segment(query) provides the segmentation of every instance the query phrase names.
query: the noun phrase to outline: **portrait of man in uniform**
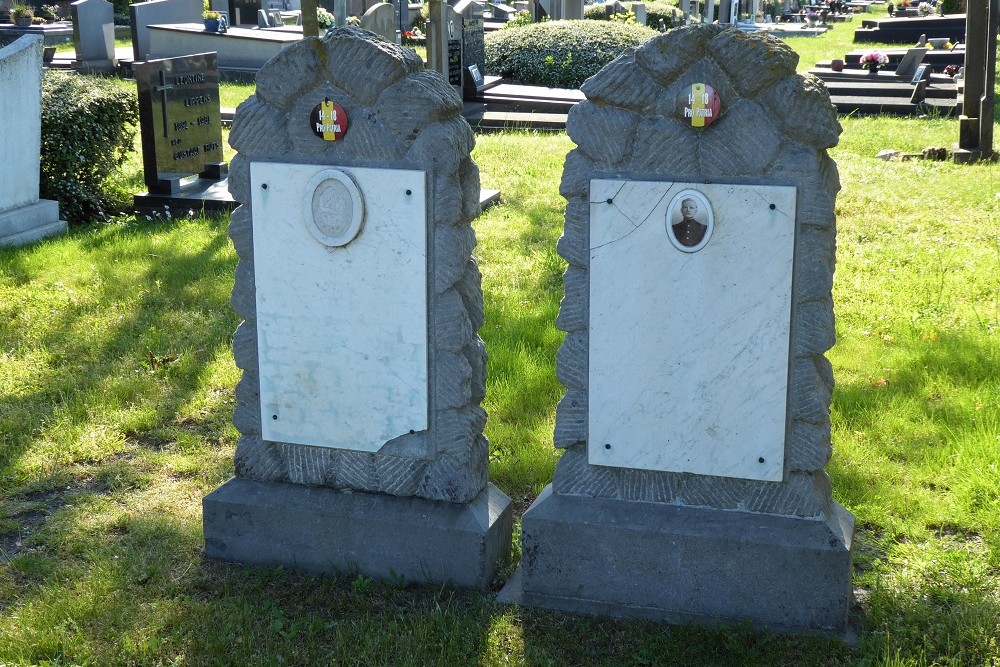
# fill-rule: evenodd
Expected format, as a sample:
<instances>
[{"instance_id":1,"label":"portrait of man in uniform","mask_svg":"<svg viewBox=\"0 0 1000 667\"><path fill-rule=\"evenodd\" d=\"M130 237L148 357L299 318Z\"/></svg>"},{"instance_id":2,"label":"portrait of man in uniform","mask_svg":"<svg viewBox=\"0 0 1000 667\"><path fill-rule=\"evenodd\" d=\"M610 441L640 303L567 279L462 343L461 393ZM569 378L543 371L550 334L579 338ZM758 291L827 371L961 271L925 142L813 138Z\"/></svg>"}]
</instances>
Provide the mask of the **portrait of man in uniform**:
<instances>
[{"instance_id":1,"label":"portrait of man in uniform","mask_svg":"<svg viewBox=\"0 0 1000 667\"><path fill-rule=\"evenodd\" d=\"M685 190L674 197L668 208L667 217L667 232L673 245L684 252L694 252L703 248L708 241L714 226L713 215L710 204L702 193L692 190Z\"/></svg>"}]
</instances>

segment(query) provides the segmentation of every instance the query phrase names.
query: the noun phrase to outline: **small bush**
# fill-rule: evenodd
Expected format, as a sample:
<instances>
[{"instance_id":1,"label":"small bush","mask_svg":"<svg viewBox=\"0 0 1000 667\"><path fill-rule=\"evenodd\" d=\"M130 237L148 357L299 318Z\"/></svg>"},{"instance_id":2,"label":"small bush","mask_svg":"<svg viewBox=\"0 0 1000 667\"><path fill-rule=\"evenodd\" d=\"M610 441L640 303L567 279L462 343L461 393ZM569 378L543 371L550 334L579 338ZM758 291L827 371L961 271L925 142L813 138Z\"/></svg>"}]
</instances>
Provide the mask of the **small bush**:
<instances>
[{"instance_id":1,"label":"small bush","mask_svg":"<svg viewBox=\"0 0 1000 667\"><path fill-rule=\"evenodd\" d=\"M942 0L942 13L946 14L965 13L967 10L966 0Z\"/></svg>"},{"instance_id":2,"label":"small bush","mask_svg":"<svg viewBox=\"0 0 1000 667\"><path fill-rule=\"evenodd\" d=\"M527 84L569 88L576 88L628 48L636 46L657 33L643 26L606 21L573 20L540 22L514 29L497 31L487 34L485 38L486 68L489 73L512 78Z\"/></svg>"},{"instance_id":3,"label":"small bush","mask_svg":"<svg viewBox=\"0 0 1000 667\"><path fill-rule=\"evenodd\" d=\"M41 197L58 201L62 218L70 222L80 223L103 218L132 204L128 193L114 189L109 180L132 150L138 111L136 95L115 84L99 79L46 69L42 85L42 154L40 176Z\"/></svg>"},{"instance_id":4,"label":"small bush","mask_svg":"<svg viewBox=\"0 0 1000 667\"><path fill-rule=\"evenodd\" d=\"M604 4L594 4L585 6L584 11L584 19L591 20L608 20L608 15L607 6Z\"/></svg>"}]
</instances>

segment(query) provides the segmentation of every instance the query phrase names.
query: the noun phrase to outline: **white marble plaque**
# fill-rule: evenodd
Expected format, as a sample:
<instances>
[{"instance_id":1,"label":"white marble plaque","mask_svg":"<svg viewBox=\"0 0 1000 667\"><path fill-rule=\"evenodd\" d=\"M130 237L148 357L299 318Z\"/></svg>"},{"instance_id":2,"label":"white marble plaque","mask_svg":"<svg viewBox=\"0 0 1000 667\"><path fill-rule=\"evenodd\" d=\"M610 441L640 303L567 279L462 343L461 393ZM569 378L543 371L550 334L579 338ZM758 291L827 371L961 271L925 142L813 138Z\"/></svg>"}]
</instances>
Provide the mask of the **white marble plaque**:
<instances>
[{"instance_id":1,"label":"white marble plaque","mask_svg":"<svg viewBox=\"0 0 1000 667\"><path fill-rule=\"evenodd\" d=\"M609 180L592 180L591 185L591 238L589 360L589 462L598 465L775 481L783 477L789 361L789 340L796 200L795 187L727 185Z\"/></svg>"},{"instance_id":2,"label":"white marble plaque","mask_svg":"<svg viewBox=\"0 0 1000 667\"><path fill-rule=\"evenodd\" d=\"M250 169L252 202L262 435L264 440L377 452L387 440L428 427L427 286L426 193L424 172L253 162Z\"/></svg>"}]
</instances>

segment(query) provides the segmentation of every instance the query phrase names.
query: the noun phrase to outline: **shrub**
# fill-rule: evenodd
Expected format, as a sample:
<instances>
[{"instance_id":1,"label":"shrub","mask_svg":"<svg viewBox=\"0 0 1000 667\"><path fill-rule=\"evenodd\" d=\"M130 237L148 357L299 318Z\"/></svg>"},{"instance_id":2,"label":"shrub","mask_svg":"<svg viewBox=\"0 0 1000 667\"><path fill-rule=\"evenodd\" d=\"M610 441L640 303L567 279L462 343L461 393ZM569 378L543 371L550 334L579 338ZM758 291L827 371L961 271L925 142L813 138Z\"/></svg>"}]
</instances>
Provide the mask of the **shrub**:
<instances>
[{"instance_id":1,"label":"shrub","mask_svg":"<svg viewBox=\"0 0 1000 667\"><path fill-rule=\"evenodd\" d=\"M567 21L550 21L532 24L518 28L488 33L485 38L486 68L489 73L512 78L527 84L569 88L576 88L628 48L638 45L656 33L646 27L615 22L580 20Z\"/></svg>"},{"instance_id":2,"label":"shrub","mask_svg":"<svg viewBox=\"0 0 1000 667\"><path fill-rule=\"evenodd\" d=\"M591 20L608 20L608 13L606 5L602 4L585 5L584 12L584 19Z\"/></svg>"},{"instance_id":3,"label":"shrub","mask_svg":"<svg viewBox=\"0 0 1000 667\"><path fill-rule=\"evenodd\" d=\"M658 29L662 18L665 27L670 28L682 25L684 19L682 11L674 4L663 0L655 0L645 3L647 14L647 26L654 29Z\"/></svg>"},{"instance_id":4,"label":"shrub","mask_svg":"<svg viewBox=\"0 0 1000 667\"><path fill-rule=\"evenodd\" d=\"M46 69L42 85L42 154L40 174L41 197L58 201L62 217L70 222L79 223L100 219L131 205L129 194L112 186L110 179L132 151L138 112L137 95L109 81Z\"/></svg>"},{"instance_id":5,"label":"shrub","mask_svg":"<svg viewBox=\"0 0 1000 667\"><path fill-rule=\"evenodd\" d=\"M942 13L947 14L964 13L967 11L966 4L966 0L942 0Z\"/></svg>"}]
</instances>

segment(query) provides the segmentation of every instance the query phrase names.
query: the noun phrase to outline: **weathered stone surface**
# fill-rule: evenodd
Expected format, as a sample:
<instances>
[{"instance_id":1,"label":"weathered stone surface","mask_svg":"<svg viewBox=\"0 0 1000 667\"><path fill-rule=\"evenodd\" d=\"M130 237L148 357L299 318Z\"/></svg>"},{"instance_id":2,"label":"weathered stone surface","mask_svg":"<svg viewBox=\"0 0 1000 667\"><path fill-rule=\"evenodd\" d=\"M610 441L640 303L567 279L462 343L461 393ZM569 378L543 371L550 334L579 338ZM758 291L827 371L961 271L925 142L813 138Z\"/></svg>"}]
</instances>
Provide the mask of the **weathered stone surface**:
<instances>
[{"instance_id":1,"label":"weathered stone surface","mask_svg":"<svg viewBox=\"0 0 1000 667\"><path fill-rule=\"evenodd\" d=\"M823 354L833 343L832 277L833 271L835 196L839 186L836 166L823 149L834 144L840 130L821 85L793 73L798 57L784 45L768 37L750 36L723 26L691 26L658 36L612 63L582 87L590 100L574 108L569 132L579 146L567 156L560 192L568 201L559 252L569 263L557 327L569 333L557 356L557 373L568 391L556 410L555 445L566 450L553 479L553 492L805 517L819 516L830 500L828 481L821 470L829 455L829 408L833 378ZM794 273L791 340L793 363L789 393L791 429L786 444L786 479L780 483L600 467L587 464L589 284L589 180L603 176L610 164L635 180L777 183L797 185L797 217L799 221ZM693 128L678 118L675 109L676 98L698 80L711 84L722 98L722 112L718 120L706 128ZM808 138L782 120L793 109L813 110ZM632 149L618 157L624 145Z\"/></svg>"},{"instance_id":2,"label":"weathered stone surface","mask_svg":"<svg viewBox=\"0 0 1000 667\"><path fill-rule=\"evenodd\" d=\"M618 164L631 149L635 128L639 119L638 115L631 111L614 107L598 106L586 100L571 108L567 122L567 131L570 137L587 156L599 167L611 167Z\"/></svg>"},{"instance_id":3,"label":"weathered stone surface","mask_svg":"<svg viewBox=\"0 0 1000 667\"><path fill-rule=\"evenodd\" d=\"M486 350L476 331L483 323L481 276L471 254L476 242L470 222L479 207L479 173L470 156L475 138L461 115L461 99L438 74L426 71L414 53L354 28L331 29L323 39L306 39L288 47L260 73L257 93L238 108L230 140L238 152L232 163L230 188L242 205L233 215L229 232L240 257L231 302L244 321L234 337L234 356L244 375L238 386L234 421L244 440L238 451L237 476L248 475L254 479L424 497L451 502L466 502L486 488L487 443L482 436L486 415L479 406L485 392ZM261 442L252 212L250 208L249 164L254 161L288 162L351 167L383 167L427 171L428 240L430 401L429 430L397 436L375 453L338 450L294 444ZM311 110L325 98L338 102L350 118L347 133L336 141L324 141L314 134L308 120Z\"/></svg>"},{"instance_id":4,"label":"weathered stone surface","mask_svg":"<svg viewBox=\"0 0 1000 667\"><path fill-rule=\"evenodd\" d=\"M808 74L802 76L793 75L787 77L761 95L760 99L770 110L770 114L781 122L783 130L791 137L803 143L816 148L831 148L839 142L839 136L842 130L835 107L830 100L825 84L815 76ZM802 118L819 119L818 124L800 122Z\"/></svg>"},{"instance_id":5,"label":"weathered stone surface","mask_svg":"<svg viewBox=\"0 0 1000 667\"><path fill-rule=\"evenodd\" d=\"M782 78L794 74L799 58L797 54L785 43L762 35L731 30L714 38L707 46L712 57L727 68L743 96L752 97ZM784 108L783 113L787 114L790 110ZM746 65L753 62L751 68Z\"/></svg>"},{"instance_id":6,"label":"weathered stone surface","mask_svg":"<svg viewBox=\"0 0 1000 667\"><path fill-rule=\"evenodd\" d=\"M287 111L293 101L319 83L318 77L322 74L326 54L322 42L317 37L306 37L294 51L289 49L282 50L259 70L256 76L256 85L258 93L262 99L280 109Z\"/></svg>"}]
</instances>

